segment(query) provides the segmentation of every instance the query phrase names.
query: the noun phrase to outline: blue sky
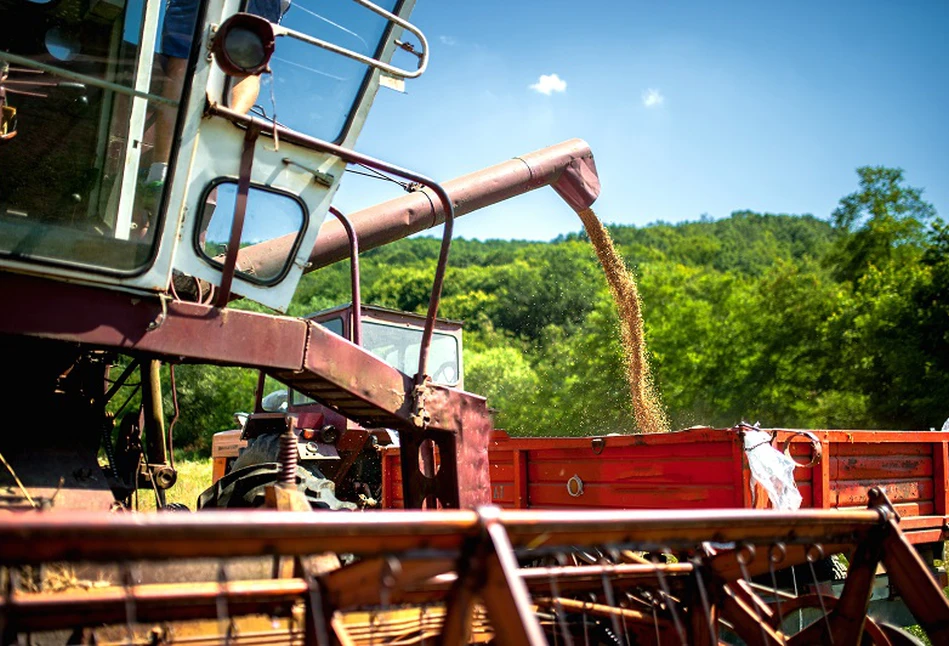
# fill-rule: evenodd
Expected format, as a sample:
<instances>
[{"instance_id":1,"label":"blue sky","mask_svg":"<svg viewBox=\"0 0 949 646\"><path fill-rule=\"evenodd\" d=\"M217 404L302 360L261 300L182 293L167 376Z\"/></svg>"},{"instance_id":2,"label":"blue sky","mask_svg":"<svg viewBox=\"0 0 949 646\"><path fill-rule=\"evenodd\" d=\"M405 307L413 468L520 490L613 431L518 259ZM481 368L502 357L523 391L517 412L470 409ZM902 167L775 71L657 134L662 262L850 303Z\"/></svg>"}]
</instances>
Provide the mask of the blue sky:
<instances>
[{"instance_id":1,"label":"blue sky","mask_svg":"<svg viewBox=\"0 0 949 646\"><path fill-rule=\"evenodd\" d=\"M382 89L356 148L443 181L576 136L591 144L603 186L595 210L605 222L642 226L660 220L670 222L725 217L737 209L829 216L839 199L856 188L856 166L879 164L904 168L909 184L920 187L945 220L949 213L949 2L608 2L420 0L412 18L431 41L432 58L428 73L408 83L405 95ZM548 188L459 219L455 235L471 238L549 239L581 228L575 214ZM349 212L395 195L382 184L348 177L336 203Z\"/></svg>"}]
</instances>

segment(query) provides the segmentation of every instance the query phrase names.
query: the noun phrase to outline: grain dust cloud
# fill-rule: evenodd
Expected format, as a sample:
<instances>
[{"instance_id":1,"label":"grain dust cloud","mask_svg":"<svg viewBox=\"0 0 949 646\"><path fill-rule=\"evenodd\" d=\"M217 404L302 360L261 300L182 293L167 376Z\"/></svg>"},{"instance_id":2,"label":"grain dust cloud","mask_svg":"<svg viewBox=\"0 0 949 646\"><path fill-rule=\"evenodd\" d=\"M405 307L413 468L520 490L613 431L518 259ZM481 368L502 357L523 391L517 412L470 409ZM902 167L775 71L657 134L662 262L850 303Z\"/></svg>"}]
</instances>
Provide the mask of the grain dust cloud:
<instances>
[{"instance_id":1,"label":"grain dust cloud","mask_svg":"<svg viewBox=\"0 0 949 646\"><path fill-rule=\"evenodd\" d=\"M644 433L654 433L669 432L668 420L656 394L646 353L641 305L637 284L614 247L611 237L592 209L585 209L578 213L606 276L619 315L621 336L634 415L639 430Z\"/></svg>"}]
</instances>

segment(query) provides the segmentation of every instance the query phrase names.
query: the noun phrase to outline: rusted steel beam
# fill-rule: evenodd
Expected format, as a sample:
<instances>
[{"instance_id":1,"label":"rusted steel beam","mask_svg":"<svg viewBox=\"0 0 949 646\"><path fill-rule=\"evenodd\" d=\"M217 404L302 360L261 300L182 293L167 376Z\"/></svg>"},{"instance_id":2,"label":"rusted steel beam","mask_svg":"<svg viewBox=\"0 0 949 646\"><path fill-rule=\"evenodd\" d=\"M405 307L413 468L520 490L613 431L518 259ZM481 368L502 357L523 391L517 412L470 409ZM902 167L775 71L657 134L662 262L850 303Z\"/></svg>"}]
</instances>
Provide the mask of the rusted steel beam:
<instances>
[{"instance_id":1,"label":"rusted steel beam","mask_svg":"<svg viewBox=\"0 0 949 646\"><path fill-rule=\"evenodd\" d=\"M0 515L0 564L15 565L62 560L77 561L155 560L180 558L256 556L265 555L309 555L328 551L366 555L373 555L410 550L458 550L465 538L481 531L478 514L465 510L433 512L403 511L376 511L353 514L255 511L213 511L185 514L110 515L86 512L28 513Z\"/></svg>"},{"instance_id":2,"label":"rusted steel beam","mask_svg":"<svg viewBox=\"0 0 949 646\"><path fill-rule=\"evenodd\" d=\"M0 299L4 311L0 321L0 334L14 334L108 348L175 361L188 360L223 365L300 370L307 340L306 323L301 320L175 301L162 302L158 299L9 273L0 283Z\"/></svg>"},{"instance_id":3,"label":"rusted steel beam","mask_svg":"<svg viewBox=\"0 0 949 646\"><path fill-rule=\"evenodd\" d=\"M843 646L856 646L861 643L877 568L881 560L883 551L883 539L887 528L876 528L867 535L865 539L858 544L851 557L843 590L835 608L830 613L830 628L833 644Z\"/></svg>"},{"instance_id":4,"label":"rusted steel beam","mask_svg":"<svg viewBox=\"0 0 949 646\"><path fill-rule=\"evenodd\" d=\"M780 600L783 616L788 616L801 609L808 608L818 609L825 608L830 611L837 607L838 599L832 596L813 593ZM812 624L803 631L791 636L788 640L789 646L809 646L815 643L820 643L822 634L825 628L824 619L819 619L819 626ZM864 631L875 646L891 646L892 642L884 631L871 617L867 616L864 619Z\"/></svg>"},{"instance_id":5,"label":"rusted steel beam","mask_svg":"<svg viewBox=\"0 0 949 646\"><path fill-rule=\"evenodd\" d=\"M519 575L517 562L507 534L498 519L499 510L481 510L481 518L492 552L486 555L484 584L479 593L484 602L490 623L495 628L500 646L545 646L546 642L541 628L531 606L531 601L526 587Z\"/></svg>"},{"instance_id":6,"label":"rusted steel beam","mask_svg":"<svg viewBox=\"0 0 949 646\"><path fill-rule=\"evenodd\" d=\"M761 599L747 581L743 580L737 580L728 583L729 588L737 598L741 599L761 620L773 626L773 612L769 605Z\"/></svg>"},{"instance_id":7,"label":"rusted steel beam","mask_svg":"<svg viewBox=\"0 0 949 646\"><path fill-rule=\"evenodd\" d=\"M603 591L603 575L607 576L614 589L619 591L641 585L650 586L658 585L659 576L664 578L670 587L677 588L685 584L685 579L693 573L694 567L688 563L674 563L659 565L631 565L630 564L581 566L521 568L520 575L525 584L532 593L542 593L551 594L551 581L555 581L560 594Z\"/></svg>"},{"instance_id":8,"label":"rusted steel beam","mask_svg":"<svg viewBox=\"0 0 949 646\"><path fill-rule=\"evenodd\" d=\"M458 549L463 539L479 532L482 524L477 513L468 511L368 511L356 514L249 511L217 511L192 514L114 515L74 512L52 514L30 513L0 516L0 563L11 564L53 560L101 560L274 554L291 555L333 551L372 554L409 549ZM773 513L738 510L714 511L606 511L600 512L498 511L498 525L515 547L551 547L587 544L593 536L599 544L661 544L672 541L694 544L708 540L723 542L739 540L768 544L777 540L805 543L825 542L825 538L859 537L882 521L878 509L841 512L812 510L789 513Z\"/></svg>"},{"instance_id":9,"label":"rusted steel beam","mask_svg":"<svg viewBox=\"0 0 949 646\"><path fill-rule=\"evenodd\" d=\"M491 503L486 448L492 423L483 397L431 384L424 387L425 405L419 409L413 380L369 352L311 322L190 303L133 298L126 294L23 276L10 276L0 283L0 301L5 303L0 332L106 347L175 362L185 360L262 369L284 383L336 409L348 417L369 426L399 428L411 439L423 431L435 436L439 431L459 436L435 438L451 447L443 456L443 468L433 485L444 508L471 507ZM422 506L415 489L409 489L405 506ZM410 488L419 481L411 474L403 480ZM56 303L57 311L48 310L43 304ZM424 428L420 428L416 420L421 414Z\"/></svg>"},{"instance_id":10,"label":"rusted steel beam","mask_svg":"<svg viewBox=\"0 0 949 646\"><path fill-rule=\"evenodd\" d=\"M457 561L455 578L445 598L445 618L442 631L437 640L438 646L449 646L468 642L479 590L485 581L487 561L490 554L490 547L482 535L476 539L469 540L463 549Z\"/></svg>"},{"instance_id":11,"label":"rusted steel beam","mask_svg":"<svg viewBox=\"0 0 949 646\"><path fill-rule=\"evenodd\" d=\"M288 617L295 602L303 599L309 588L302 579L281 579L283 580L157 584L55 593L17 593L0 600L0 612L5 617L8 630L22 632L65 629L106 624L125 624L129 619L130 608L134 613L134 623L214 619L218 617L221 603L225 603L229 614L235 615L262 614L277 617Z\"/></svg>"},{"instance_id":12,"label":"rusted steel beam","mask_svg":"<svg viewBox=\"0 0 949 646\"><path fill-rule=\"evenodd\" d=\"M408 508L420 508L425 499L433 494L443 508L471 508L490 504L490 485L487 449L493 424L485 398L431 383L416 388L413 378L382 362L375 356L313 322L308 322L309 340L301 371L271 371L273 376L368 426L397 428L401 433L401 456L404 505ZM426 438L438 444L441 455L441 466L434 478L424 477L418 463L419 447Z\"/></svg>"},{"instance_id":13,"label":"rusted steel beam","mask_svg":"<svg viewBox=\"0 0 949 646\"><path fill-rule=\"evenodd\" d=\"M383 603L381 588L384 584L389 587L389 603L400 603L404 600L403 591L430 587L429 582L439 575L454 571L455 560L442 558L402 560L396 561L397 567L392 567L384 556L360 561L326 574L323 579L329 603L334 607L340 608L355 607ZM440 587L436 581L433 587Z\"/></svg>"},{"instance_id":14,"label":"rusted steel beam","mask_svg":"<svg viewBox=\"0 0 949 646\"><path fill-rule=\"evenodd\" d=\"M801 565L807 562L807 554L812 545L783 545L783 551L775 550L773 558L781 560L772 565L769 561L773 542L769 545L759 545L745 566L748 576L753 577L770 573L773 567L775 571L793 566ZM716 577L724 581L732 581L740 579L744 576L735 551L729 550L716 555L711 558L709 564L710 569ZM848 553L853 547L852 543L824 543L820 546L827 556L840 553Z\"/></svg>"},{"instance_id":15,"label":"rusted steel beam","mask_svg":"<svg viewBox=\"0 0 949 646\"><path fill-rule=\"evenodd\" d=\"M547 547L587 544L593 535L601 545L641 544L668 546L684 543L689 544L709 540L716 542L741 542L768 544L778 541L787 543L830 543L853 540L886 520L891 512L876 509L844 511L822 510L802 510L790 513L746 510L551 511L501 510L501 519L515 548L530 545Z\"/></svg>"},{"instance_id":16,"label":"rusted steel beam","mask_svg":"<svg viewBox=\"0 0 949 646\"><path fill-rule=\"evenodd\" d=\"M603 588L602 574L606 574L617 592L637 586L654 586L659 584L655 566L624 565L521 568L518 573L531 594L550 594L551 578L555 579L560 593L578 594L585 592L601 592ZM453 586L457 585L458 578L451 565L445 569L433 564L432 571L441 569L443 573L434 574L431 578L398 585L391 593L391 602L420 604L442 602ZM342 582L351 580L341 574L334 573L329 575L329 585L334 594L333 598L345 605L368 604L378 600L379 594L374 588L368 589L361 583L355 583L353 588L349 588ZM662 575L672 590L677 591L685 585L693 567L689 563L663 565Z\"/></svg>"},{"instance_id":17,"label":"rusted steel beam","mask_svg":"<svg viewBox=\"0 0 949 646\"><path fill-rule=\"evenodd\" d=\"M436 434L407 426L401 426L400 464L402 473L403 503L407 508L422 506L423 501L434 499L444 508L475 508L491 504L491 488L487 449L493 425L485 399L429 383L423 390L422 407L429 418L429 429L449 427L454 430L453 434ZM420 457L420 450L425 439L429 439L438 447L441 458L440 468L433 477L423 473Z\"/></svg>"},{"instance_id":18,"label":"rusted steel beam","mask_svg":"<svg viewBox=\"0 0 949 646\"><path fill-rule=\"evenodd\" d=\"M783 633L773 628L760 618L751 605L745 599L738 595L729 584L721 587L722 593L722 618L731 623L736 633L748 644L752 646L784 646L787 642Z\"/></svg>"}]
</instances>

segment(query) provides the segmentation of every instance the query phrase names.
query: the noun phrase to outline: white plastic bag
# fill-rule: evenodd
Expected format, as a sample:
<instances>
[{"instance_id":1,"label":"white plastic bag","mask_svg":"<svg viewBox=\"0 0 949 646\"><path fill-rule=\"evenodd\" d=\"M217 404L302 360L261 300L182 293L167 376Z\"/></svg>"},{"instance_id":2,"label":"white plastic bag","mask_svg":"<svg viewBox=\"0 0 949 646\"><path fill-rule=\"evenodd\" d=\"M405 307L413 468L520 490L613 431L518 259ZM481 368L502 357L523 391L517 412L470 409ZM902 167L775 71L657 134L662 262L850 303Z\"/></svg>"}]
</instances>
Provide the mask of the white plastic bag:
<instances>
[{"instance_id":1,"label":"white plastic bag","mask_svg":"<svg viewBox=\"0 0 949 646\"><path fill-rule=\"evenodd\" d=\"M748 460L753 482L759 482L767 493L774 509L781 510L796 510L800 508L803 499L797 488L794 477L795 462L790 458L771 446L771 435L763 431L744 431L744 447Z\"/></svg>"}]
</instances>

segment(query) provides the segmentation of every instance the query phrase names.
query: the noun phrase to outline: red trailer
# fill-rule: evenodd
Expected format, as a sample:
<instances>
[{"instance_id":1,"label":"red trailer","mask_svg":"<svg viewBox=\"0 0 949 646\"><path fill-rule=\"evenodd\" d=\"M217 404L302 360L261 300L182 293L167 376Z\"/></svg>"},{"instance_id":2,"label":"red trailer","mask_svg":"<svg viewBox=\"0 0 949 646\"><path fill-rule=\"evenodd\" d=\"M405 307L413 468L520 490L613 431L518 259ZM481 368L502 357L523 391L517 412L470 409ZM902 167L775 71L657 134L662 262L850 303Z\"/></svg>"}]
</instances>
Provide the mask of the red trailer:
<instances>
[{"instance_id":1,"label":"red trailer","mask_svg":"<svg viewBox=\"0 0 949 646\"><path fill-rule=\"evenodd\" d=\"M507 508L551 509L555 508L680 509L768 508L771 504L761 485L753 485L741 428L723 429L695 427L667 434L584 437L512 438L502 431L495 431L489 449L492 502ZM949 507L949 457L949 432L767 429L772 434L774 447L786 451L800 465L795 470L795 482L802 497L802 508L835 509L864 507L866 491L873 486L883 486L902 518L901 527L915 545L945 541ZM402 507L402 491L398 449L390 446L383 454L383 507Z\"/></svg>"}]
</instances>

